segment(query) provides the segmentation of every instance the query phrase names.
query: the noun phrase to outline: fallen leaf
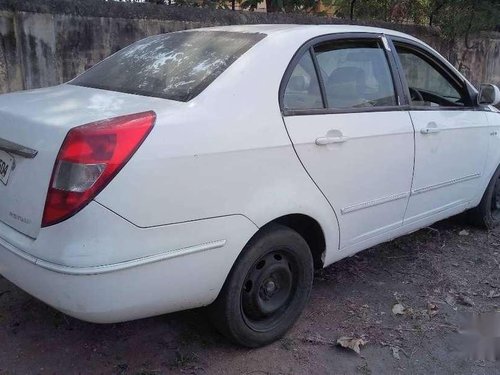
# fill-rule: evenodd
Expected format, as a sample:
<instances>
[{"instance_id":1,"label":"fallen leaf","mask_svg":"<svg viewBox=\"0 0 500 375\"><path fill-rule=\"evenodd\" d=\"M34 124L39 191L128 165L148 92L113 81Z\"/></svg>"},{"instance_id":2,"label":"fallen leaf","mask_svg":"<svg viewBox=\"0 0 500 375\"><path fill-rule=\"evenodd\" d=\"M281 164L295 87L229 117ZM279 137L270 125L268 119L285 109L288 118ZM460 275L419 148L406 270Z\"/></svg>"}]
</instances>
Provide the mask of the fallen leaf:
<instances>
[{"instance_id":1,"label":"fallen leaf","mask_svg":"<svg viewBox=\"0 0 500 375\"><path fill-rule=\"evenodd\" d=\"M395 359L400 360L400 356L399 354L400 348L398 347L391 346L392 354Z\"/></svg>"},{"instance_id":2,"label":"fallen leaf","mask_svg":"<svg viewBox=\"0 0 500 375\"><path fill-rule=\"evenodd\" d=\"M350 349L354 351L358 354L360 354L360 346L366 345L367 341L362 338L356 338L343 336L338 339L337 340L337 345Z\"/></svg>"},{"instance_id":3,"label":"fallen leaf","mask_svg":"<svg viewBox=\"0 0 500 375\"><path fill-rule=\"evenodd\" d=\"M438 312L438 307L433 303L428 303L427 306L427 312L431 318L432 317L435 316Z\"/></svg>"},{"instance_id":4,"label":"fallen leaf","mask_svg":"<svg viewBox=\"0 0 500 375\"><path fill-rule=\"evenodd\" d=\"M467 296L462 295L458 297L457 302L461 304L462 305L469 306L473 306L475 305L472 299L471 298Z\"/></svg>"},{"instance_id":5,"label":"fallen leaf","mask_svg":"<svg viewBox=\"0 0 500 375\"><path fill-rule=\"evenodd\" d=\"M500 297L500 292L496 292L495 290L490 290L489 295L488 293L488 298L496 298Z\"/></svg>"},{"instance_id":6,"label":"fallen leaf","mask_svg":"<svg viewBox=\"0 0 500 375\"><path fill-rule=\"evenodd\" d=\"M396 315L404 315L405 313L405 308L402 304L398 303L392 307L392 313Z\"/></svg>"},{"instance_id":7,"label":"fallen leaf","mask_svg":"<svg viewBox=\"0 0 500 375\"><path fill-rule=\"evenodd\" d=\"M469 231L465 230L461 230L459 233L459 236L467 236L469 235Z\"/></svg>"},{"instance_id":8,"label":"fallen leaf","mask_svg":"<svg viewBox=\"0 0 500 375\"><path fill-rule=\"evenodd\" d=\"M400 354L401 352L407 356L408 358L408 355L404 349L396 345L391 344L386 342L381 341L380 344L380 345L384 346L388 346L391 350L392 354L394 358L399 360L400 358Z\"/></svg>"}]
</instances>

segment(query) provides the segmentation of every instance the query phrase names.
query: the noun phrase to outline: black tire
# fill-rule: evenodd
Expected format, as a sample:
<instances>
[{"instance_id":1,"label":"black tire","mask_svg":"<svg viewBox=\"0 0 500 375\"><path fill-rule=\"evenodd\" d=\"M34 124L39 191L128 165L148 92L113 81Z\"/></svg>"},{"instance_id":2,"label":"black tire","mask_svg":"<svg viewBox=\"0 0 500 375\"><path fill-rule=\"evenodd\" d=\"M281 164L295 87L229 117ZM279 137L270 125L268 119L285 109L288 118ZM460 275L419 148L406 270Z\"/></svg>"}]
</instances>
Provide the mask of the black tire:
<instances>
[{"instance_id":1,"label":"black tire","mask_svg":"<svg viewBox=\"0 0 500 375\"><path fill-rule=\"evenodd\" d=\"M500 224L500 165L495 172L487 187L485 192L479 205L469 211L468 215L471 223L477 226L488 229L492 229Z\"/></svg>"},{"instance_id":2,"label":"black tire","mask_svg":"<svg viewBox=\"0 0 500 375\"><path fill-rule=\"evenodd\" d=\"M309 298L313 280L313 260L309 247L304 239L296 232L288 227L276 224L272 224L260 230L249 242L236 261L217 299L209 308L210 317L215 327L224 335L232 341L243 346L254 348L268 344L280 338L289 330L299 317Z\"/></svg>"}]
</instances>

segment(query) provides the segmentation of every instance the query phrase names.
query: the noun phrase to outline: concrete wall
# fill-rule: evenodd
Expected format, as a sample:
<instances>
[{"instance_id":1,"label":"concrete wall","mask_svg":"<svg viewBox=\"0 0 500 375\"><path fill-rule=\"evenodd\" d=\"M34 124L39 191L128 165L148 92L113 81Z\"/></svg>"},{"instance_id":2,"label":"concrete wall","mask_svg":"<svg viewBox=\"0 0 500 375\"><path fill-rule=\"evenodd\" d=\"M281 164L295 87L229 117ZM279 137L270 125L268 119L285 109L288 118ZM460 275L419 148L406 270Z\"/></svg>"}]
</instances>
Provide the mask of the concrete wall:
<instances>
[{"instance_id":1,"label":"concrete wall","mask_svg":"<svg viewBox=\"0 0 500 375\"><path fill-rule=\"evenodd\" d=\"M72 1L68 0L0 0L0 92L5 92L49 86L69 80L103 58L137 40L149 35L205 26L248 23L340 23L343 21L330 18L298 15L269 14L161 6L150 4L130 4L99 0ZM500 34L483 35L471 41L475 48L469 50L461 43L451 43L442 39L436 30L418 26L370 23L374 25L396 29L416 36L426 41L462 70L474 83L489 82L500 84Z\"/></svg>"}]
</instances>

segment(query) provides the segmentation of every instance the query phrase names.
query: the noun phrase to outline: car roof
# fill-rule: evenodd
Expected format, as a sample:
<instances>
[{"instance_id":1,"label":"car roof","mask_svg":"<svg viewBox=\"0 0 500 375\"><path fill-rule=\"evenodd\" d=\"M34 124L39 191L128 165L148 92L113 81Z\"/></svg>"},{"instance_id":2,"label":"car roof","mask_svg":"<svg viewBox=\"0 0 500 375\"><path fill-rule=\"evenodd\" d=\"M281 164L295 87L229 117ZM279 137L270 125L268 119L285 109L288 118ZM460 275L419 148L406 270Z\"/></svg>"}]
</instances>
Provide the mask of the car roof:
<instances>
[{"instance_id":1,"label":"car roof","mask_svg":"<svg viewBox=\"0 0 500 375\"><path fill-rule=\"evenodd\" d=\"M268 35L287 33L298 33L305 32L314 34L316 36L320 36L325 34L346 33L373 33L384 34L403 37L421 42L421 41L407 34L389 29L355 25L333 25L327 24L317 25L295 24L252 24L248 25L237 25L213 27L201 29L204 30L214 30L238 32L254 32L264 33Z\"/></svg>"},{"instance_id":2,"label":"car roof","mask_svg":"<svg viewBox=\"0 0 500 375\"><path fill-rule=\"evenodd\" d=\"M463 80L468 82L466 78L450 63L433 48L423 41L410 35L394 30L382 28L356 25L338 24L325 24L319 25L297 24L248 24L244 25L237 25L210 27L199 29L193 29L182 31L185 32L200 30L212 31L221 31L249 33L262 33L268 35L271 39L275 36L285 37L290 40L295 40L299 46L310 39L324 35L340 33L361 33L384 34L390 36L405 38L426 47L436 55L441 57L442 62L446 64L449 68Z\"/></svg>"}]
</instances>

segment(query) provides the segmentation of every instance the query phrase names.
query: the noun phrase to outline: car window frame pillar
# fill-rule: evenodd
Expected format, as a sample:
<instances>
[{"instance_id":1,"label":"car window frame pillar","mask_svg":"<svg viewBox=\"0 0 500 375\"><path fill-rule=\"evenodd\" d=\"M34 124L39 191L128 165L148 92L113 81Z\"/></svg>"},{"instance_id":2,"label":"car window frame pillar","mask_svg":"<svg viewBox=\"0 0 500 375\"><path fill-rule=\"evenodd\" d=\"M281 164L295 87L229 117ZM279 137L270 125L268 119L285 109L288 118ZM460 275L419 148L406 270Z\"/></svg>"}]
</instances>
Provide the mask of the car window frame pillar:
<instances>
[{"instance_id":1,"label":"car window frame pillar","mask_svg":"<svg viewBox=\"0 0 500 375\"><path fill-rule=\"evenodd\" d=\"M395 48L390 38L385 33L355 32L348 33L335 33L327 34L315 37L305 42L297 50L288 65L282 78L279 89L279 100L280 110L283 116L325 114L348 113L379 112L386 111L398 111L407 110L409 105L408 97L404 91L404 86L398 66ZM323 80L316 57L314 47L320 44L330 42L341 41L344 40L366 40L377 41L384 52L389 68L395 95L396 104L391 106L385 106L361 108L351 108L341 109L329 108ZM315 71L320 87L324 108L320 109L310 109L302 110L286 109L284 106L284 95L286 87L294 69L305 53L310 53L315 67Z\"/></svg>"},{"instance_id":2,"label":"car window frame pillar","mask_svg":"<svg viewBox=\"0 0 500 375\"><path fill-rule=\"evenodd\" d=\"M425 45L405 37L391 35L387 37L393 52L393 56L406 99L405 99L409 110L420 110L434 111L439 110L443 111L466 110L477 110L478 106L474 104L474 98L477 94L475 89L465 80L454 72L451 68L451 64ZM468 102L462 106L439 106L435 107L427 106L416 106L412 105L409 87L401 60L396 49L396 42L411 50L415 50L418 53L422 54L432 67L434 68L449 81L451 80L460 85L459 89L464 93Z\"/></svg>"}]
</instances>

